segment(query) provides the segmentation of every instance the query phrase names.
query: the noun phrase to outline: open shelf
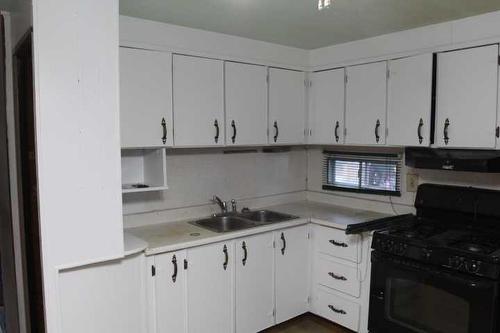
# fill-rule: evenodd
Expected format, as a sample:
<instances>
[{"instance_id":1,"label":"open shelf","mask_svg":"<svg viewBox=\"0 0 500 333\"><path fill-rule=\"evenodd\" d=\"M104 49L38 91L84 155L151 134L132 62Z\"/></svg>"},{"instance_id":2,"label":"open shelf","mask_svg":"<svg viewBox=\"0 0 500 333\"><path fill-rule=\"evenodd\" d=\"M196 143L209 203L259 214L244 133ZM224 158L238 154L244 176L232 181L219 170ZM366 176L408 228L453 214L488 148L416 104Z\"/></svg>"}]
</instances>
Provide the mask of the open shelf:
<instances>
[{"instance_id":1,"label":"open shelf","mask_svg":"<svg viewBox=\"0 0 500 333\"><path fill-rule=\"evenodd\" d=\"M156 191L160 191L168 189L167 180L166 153L164 148L146 149L122 149L121 154L122 180L122 193L134 193Z\"/></svg>"}]
</instances>

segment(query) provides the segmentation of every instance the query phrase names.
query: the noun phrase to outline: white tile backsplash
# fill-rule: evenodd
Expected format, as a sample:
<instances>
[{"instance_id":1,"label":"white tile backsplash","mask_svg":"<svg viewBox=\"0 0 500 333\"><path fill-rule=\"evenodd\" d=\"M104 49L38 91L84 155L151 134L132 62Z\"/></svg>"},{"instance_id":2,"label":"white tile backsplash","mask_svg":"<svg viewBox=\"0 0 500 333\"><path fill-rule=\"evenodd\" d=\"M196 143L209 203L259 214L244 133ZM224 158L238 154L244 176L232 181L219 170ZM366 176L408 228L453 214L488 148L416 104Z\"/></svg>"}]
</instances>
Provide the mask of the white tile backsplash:
<instances>
[{"instance_id":1,"label":"white tile backsplash","mask_svg":"<svg viewBox=\"0 0 500 333\"><path fill-rule=\"evenodd\" d=\"M124 215L159 212L169 210L177 210L192 207L213 206L210 201L213 195L218 195L224 200L229 200L233 198L240 201L289 193L302 192L306 190L307 161L305 148L295 148L288 152L270 153L257 152L224 154L222 150L197 150L167 151L167 176L169 189L167 191L131 194L124 195ZM137 226L139 218L125 218L129 221L134 220L133 224ZM144 218L145 224L149 224L148 219Z\"/></svg>"}]
</instances>

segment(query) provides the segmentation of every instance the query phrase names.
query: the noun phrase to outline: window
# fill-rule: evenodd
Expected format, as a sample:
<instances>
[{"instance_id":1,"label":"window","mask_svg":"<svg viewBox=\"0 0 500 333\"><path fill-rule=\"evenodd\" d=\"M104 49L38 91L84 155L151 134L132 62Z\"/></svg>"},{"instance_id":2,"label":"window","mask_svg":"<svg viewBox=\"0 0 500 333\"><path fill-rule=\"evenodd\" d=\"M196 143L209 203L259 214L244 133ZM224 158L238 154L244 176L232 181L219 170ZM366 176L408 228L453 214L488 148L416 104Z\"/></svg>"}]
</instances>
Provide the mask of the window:
<instances>
[{"instance_id":1,"label":"window","mask_svg":"<svg viewBox=\"0 0 500 333\"><path fill-rule=\"evenodd\" d=\"M323 180L323 184L322 188L325 190L335 190L386 195L390 195L401 196L401 184L400 180L401 166L401 156L396 154L377 154L355 153L338 152L324 151Z\"/></svg>"}]
</instances>

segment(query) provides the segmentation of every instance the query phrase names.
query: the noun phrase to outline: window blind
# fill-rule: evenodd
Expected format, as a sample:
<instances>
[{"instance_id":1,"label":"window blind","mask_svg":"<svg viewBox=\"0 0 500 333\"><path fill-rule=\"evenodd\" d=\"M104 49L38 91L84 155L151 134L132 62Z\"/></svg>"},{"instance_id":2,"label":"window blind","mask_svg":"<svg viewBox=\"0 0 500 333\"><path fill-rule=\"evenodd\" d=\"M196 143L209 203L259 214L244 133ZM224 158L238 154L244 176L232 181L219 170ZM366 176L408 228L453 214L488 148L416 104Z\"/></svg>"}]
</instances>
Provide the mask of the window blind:
<instances>
[{"instance_id":1,"label":"window blind","mask_svg":"<svg viewBox=\"0 0 500 333\"><path fill-rule=\"evenodd\" d=\"M401 169L402 159L401 155L395 154L379 154L355 153L324 151L323 156L323 184L322 188L325 190L334 190L397 196L401 196Z\"/></svg>"}]
</instances>

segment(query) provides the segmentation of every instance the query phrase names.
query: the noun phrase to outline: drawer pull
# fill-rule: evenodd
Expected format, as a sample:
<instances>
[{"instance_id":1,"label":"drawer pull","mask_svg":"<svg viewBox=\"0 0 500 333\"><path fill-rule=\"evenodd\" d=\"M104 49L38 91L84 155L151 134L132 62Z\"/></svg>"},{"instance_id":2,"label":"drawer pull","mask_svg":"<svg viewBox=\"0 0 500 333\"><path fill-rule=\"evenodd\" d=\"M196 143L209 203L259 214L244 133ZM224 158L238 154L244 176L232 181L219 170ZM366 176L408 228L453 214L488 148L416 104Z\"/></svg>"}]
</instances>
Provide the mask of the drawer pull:
<instances>
[{"instance_id":1,"label":"drawer pull","mask_svg":"<svg viewBox=\"0 0 500 333\"><path fill-rule=\"evenodd\" d=\"M333 278L337 280L346 281L347 281L347 278L343 276L337 275L335 273L331 272L329 272L328 275Z\"/></svg>"},{"instance_id":2,"label":"drawer pull","mask_svg":"<svg viewBox=\"0 0 500 333\"><path fill-rule=\"evenodd\" d=\"M349 246L346 243L342 242L338 242L334 240L329 240L329 241L332 245L340 247L346 248Z\"/></svg>"},{"instance_id":3,"label":"drawer pull","mask_svg":"<svg viewBox=\"0 0 500 333\"><path fill-rule=\"evenodd\" d=\"M331 305L328 305L329 309L334 312L340 314L344 315L347 314L346 311L342 310L343 309L338 309Z\"/></svg>"}]
</instances>

